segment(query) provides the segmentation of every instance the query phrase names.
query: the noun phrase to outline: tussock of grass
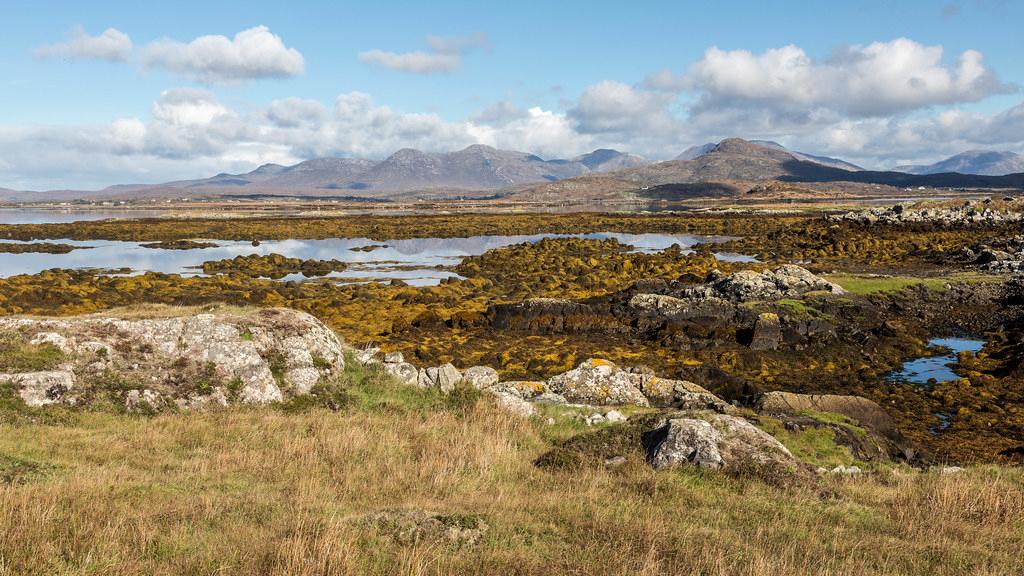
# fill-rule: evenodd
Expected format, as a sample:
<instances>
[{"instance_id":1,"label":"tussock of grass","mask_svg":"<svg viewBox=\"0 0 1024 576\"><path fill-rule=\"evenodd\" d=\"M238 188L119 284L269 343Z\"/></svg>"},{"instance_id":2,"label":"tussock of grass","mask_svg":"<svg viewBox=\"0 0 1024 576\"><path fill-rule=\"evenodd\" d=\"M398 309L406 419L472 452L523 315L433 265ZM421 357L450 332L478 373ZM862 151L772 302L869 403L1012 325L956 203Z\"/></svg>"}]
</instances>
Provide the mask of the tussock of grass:
<instances>
[{"instance_id":1,"label":"tussock of grass","mask_svg":"<svg viewBox=\"0 0 1024 576\"><path fill-rule=\"evenodd\" d=\"M0 462L47 462L48 473L19 475L19 482L0 483L0 575L343 574L986 574L1014 573L1024 548L1024 476L1018 469L975 468L950 476L889 471L868 478L825 478L822 485L783 489L707 471L654 472L639 460L618 467L549 471L532 463L552 446L544 420L522 420L465 390L462 400L450 400L435 392L399 386L369 367L350 365L343 375L346 404L335 411L309 405L290 412L269 408L169 414L146 418L87 411L64 425L0 424ZM424 508L442 516L481 518L491 527L480 544L459 548L436 542L402 542L360 520L376 511Z\"/></svg>"},{"instance_id":2,"label":"tussock of grass","mask_svg":"<svg viewBox=\"0 0 1024 576\"><path fill-rule=\"evenodd\" d=\"M846 274L838 274L824 277L828 280L855 294L864 295L885 292L897 292L913 286L922 285L928 289L936 291L945 291L947 284L961 282L984 282L999 281L1000 277L984 276L973 274L958 274L950 276L938 277L892 276L870 276Z\"/></svg>"},{"instance_id":3,"label":"tussock of grass","mask_svg":"<svg viewBox=\"0 0 1024 576\"><path fill-rule=\"evenodd\" d=\"M792 454L802 461L806 462L815 466L830 468L840 465L864 464L855 461L848 448L837 444L834 430L827 428L807 428L797 431L787 430L778 419L767 417L760 417L759 422L760 427L774 436L788 448Z\"/></svg>"},{"instance_id":4,"label":"tussock of grass","mask_svg":"<svg viewBox=\"0 0 1024 576\"><path fill-rule=\"evenodd\" d=\"M0 372L28 372L48 370L52 369L61 363L64 359L64 355L61 350L52 344L48 343L37 345L28 343L21 334L14 332L1 332L0 337Z\"/></svg>"}]
</instances>

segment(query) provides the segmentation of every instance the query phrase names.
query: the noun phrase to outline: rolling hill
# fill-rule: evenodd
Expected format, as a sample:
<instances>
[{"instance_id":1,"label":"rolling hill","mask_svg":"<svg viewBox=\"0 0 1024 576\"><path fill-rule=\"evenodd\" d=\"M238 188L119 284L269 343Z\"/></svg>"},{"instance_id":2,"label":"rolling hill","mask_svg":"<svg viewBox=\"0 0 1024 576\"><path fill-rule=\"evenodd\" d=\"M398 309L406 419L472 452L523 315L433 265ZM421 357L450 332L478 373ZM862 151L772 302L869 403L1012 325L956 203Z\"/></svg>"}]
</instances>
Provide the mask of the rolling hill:
<instances>
[{"instance_id":1,"label":"rolling hill","mask_svg":"<svg viewBox=\"0 0 1024 576\"><path fill-rule=\"evenodd\" d=\"M925 175L943 173L952 173L1000 176L1024 172L1024 155L1008 152L984 150L973 150L961 153L935 163L927 165L910 165L898 166L893 170L920 175Z\"/></svg>"}]
</instances>

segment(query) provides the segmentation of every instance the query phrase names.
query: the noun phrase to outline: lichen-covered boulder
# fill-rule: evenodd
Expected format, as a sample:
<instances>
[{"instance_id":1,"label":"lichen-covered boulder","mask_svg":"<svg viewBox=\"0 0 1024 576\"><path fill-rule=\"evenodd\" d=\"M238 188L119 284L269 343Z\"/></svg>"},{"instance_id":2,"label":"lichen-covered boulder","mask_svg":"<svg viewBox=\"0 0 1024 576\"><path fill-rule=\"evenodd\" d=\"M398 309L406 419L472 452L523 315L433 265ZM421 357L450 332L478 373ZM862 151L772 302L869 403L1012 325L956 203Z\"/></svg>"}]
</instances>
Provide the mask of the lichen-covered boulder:
<instances>
[{"instance_id":1,"label":"lichen-covered boulder","mask_svg":"<svg viewBox=\"0 0 1024 576\"><path fill-rule=\"evenodd\" d=\"M400 383L411 386L417 386L419 383L419 370L412 364L404 362L399 362L395 363L385 363L383 367L385 371L393 376Z\"/></svg>"},{"instance_id":2,"label":"lichen-covered boulder","mask_svg":"<svg viewBox=\"0 0 1024 576\"><path fill-rule=\"evenodd\" d=\"M75 386L76 376L70 371L57 370L26 373L0 374L0 383L8 383L15 387L19 395L26 405L36 407L61 402Z\"/></svg>"},{"instance_id":3,"label":"lichen-covered boulder","mask_svg":"<svg viewBox=\"0 0 1024 576\"><path fill-rule=\"evenodd\" d=\"M601 405L626 405L648 406L649 402L640 389L634 374L622 370L608 360L588 359L573 369L548 380L547 387L550 391L563 396L571 402Z\"/></svg>"},{"instance_id":4,"label":"lichen-covered boulder","mask_svg":"<svg viewBox=\"0 0 1024 576\"><path fill-rule=\"evenodd\" d=\"M419 370L418 385L424 388L436 388L445 393L451 392L462 379L462 374L452 364L448 363L438 367L432 367Z\"/></svg>"},{"instance_id":5,"label":"lichen-covered boulder","mask_svg":"<svg viewBox=\"0 0 1024 576\"><path fill-rule=\"evenodd\" d=\"M817 291L839 294L846 293L841 287L818 276L799 266L785 265L772 270L758 271L743 270L728 274L715 270L710 273L707 283L681 291L680 297L686 300L699 301L719 299L734 302L744 302L758 300L777 300L782 298L799 297L808 292Z\"/></svg>"},{"instance_id":6,"label":"lichen-covered boulder","mask_svg":"<svg viewBox=\"0 0 1024 576\"><path fill-rule=\"evenodd\" d=\"M756 469L766 467L794 469L800 464L781 443L743 418L724 414L712 414L699 417L685 417L669 419L665 426L653 433L659 441L653 442L648 454L649 463L656 469L673 468L686 465L707 468L729 468L735 470Z\"/></svg>"},{"instance_id":7,"label":"lichen-covered boulder","mask_svg":"<svg viewBox=\"0 0 1024 576\"><path fill-rule=\"evenodd\" d=\"M486 390L493 394L496 400L498 406L513 414L524 418L528 418L535 415L537 410L534 404L512 393L505 391L492 388Z\"/></svg>"},{"instance_id":8,"label":"lichen-covered boulder","mask_svg":"<svg viewBox=\"0 0 1024 576\"><path fill-rule=\"evenodd\" d=\"M489 388L495 385L499 382L499 376L496 370L490 367L484 366L474 366L465 370L462 375L463 381L477 389L484 389Z\"/></svg>"},{"instance_id":9,"label":"lichen-covered boulder","mask_svg":"<svg viewBox=\"0 0 1024 576\"><path fill-rule=\"evenodd\" d=\"M83 385L112 373L122 380L118 385L126 395L132 390L149 390L170 402L187 407L208 404L213 390L219 389L226 400L258 404L280 401L287 397L308 393L319 381L343 368L346 347L332 331L311 315L290 309L237 310L229 309L197 314L170 307L154 307L125 317L114 314L99 314L66 318L35 318L13 317L0 318L0 331L21 333L29 342L52 344L67 356L60 369L82 380L74 392L59 395L59 402L73 403ZM58 396L25 392L35 403ZM74 381L62 375L63 386Z\"/></svg>"},{"instance_id":10,"label":"lichen-covered boulder","mask_svg":"<svg viewBox=\"0 0 1024 576\"><path fill-rule=\"evenodd\" d=\"M716 395L704 388L690 381L669 379L647 374L635 374L631 377L652 404L663 406L671 406L684 410L711 410L722 413L731 413L735 411L734 407Z\"/></svg>"}]
</instances>

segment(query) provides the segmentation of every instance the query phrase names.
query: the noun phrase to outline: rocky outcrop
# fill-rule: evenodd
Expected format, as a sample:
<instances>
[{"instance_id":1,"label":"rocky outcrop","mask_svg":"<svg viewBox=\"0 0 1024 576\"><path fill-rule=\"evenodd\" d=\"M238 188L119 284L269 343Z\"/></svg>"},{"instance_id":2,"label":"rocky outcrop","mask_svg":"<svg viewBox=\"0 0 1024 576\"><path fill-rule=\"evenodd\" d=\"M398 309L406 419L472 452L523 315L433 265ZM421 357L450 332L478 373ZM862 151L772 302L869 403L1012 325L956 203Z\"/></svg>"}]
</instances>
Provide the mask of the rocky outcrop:
<instances>
[{"instance_id":1,"label":"rocky outcrop","mask_svg":"<svg viewBox=\"0 0 1024 576\"><path fill-rule=\"evenodd\" d=\"M64 400L74 390L76 378L73 372L62 370L25 373L9 374L0 374L0 383L6 383L12 385L26 405L34 407L58 403Z\"/></svg>"},{"instance_id":2,"label":"rocky outcrop","mask_svg":"<svg viewBox=\"0 0 1024 576\"><path fill-rule=\"evenodd\" d=\"M446 393L451 392L462 379L462 374L452 364L448 363L438 367L433 367L420 369L418 376L418 386L425 388L436 388Z\"/></svg>"},{"instance_id":3,"label":"rocky outcrop","mask_svg":"<svg viewBox=\"0 0 1024 576\"><path fill-rule=\"evenodd\" d=\"M875 402L864 397L845 395L829 395L801 394L779 391L764 393L758 400L755 406L760 413L779 415L795 415L808 412L825 412L843 415L879 433L888 435L896 432L896 427L892 418Z\"/></svg>"},{"instance_id":4,"label":"rocky outcrop","mask_svg":"<svg viewBox=\"0 0 1024 576\"><path fill-rule=\"evenodd\" d=\"M169 316L163 309L149 317L121 317L106 315L43 319L16 317L0 318L0 331L18 332L34 343L51 343L63 352L67 360L57 371L46 373L3 375L4 380L16 384L23 399L29 404L72 403L90 394L92 388L108 386L113 377L130 405L158 397L183 407L208 403L210 396L256 404L280 401L287 397L308 393L322 378L343 368L345 347L332 330L308 314L288 309L268 309L256 311L223 311L185 316ZM139 395L126 396L134 389Z\"/></svg>"},{"instance_id":5,"label":"rocky outcrop","mask_svg":"<svg viewBox=\"0 0 1024 576\"><path fill-rule=\"evenodd\" d=\"M1017 235L987 244L980 244L970 247L965 247L959 255L959 259L984 271L999 273L1011 273L1024 272L1024 235Z\"/></svg>"},{"instance_id":6,"label":"rocky outcrop","mask_svg":"<svg viewBox=\"0 0 1024 576\"><path fill-rule=\"evenodd\" d=\"M776 350L782 343L783 339L781 323L778 315L774 313L761 313L755 323L750 349L759 351Z\"/></svg>"},{"instance_id":7,"label":"rocky outcrop","mask_svg":"<svg viewBox=\"0 0 1024 576\"><path fill-rule=\"evenodd\" d=\"M728 468L739 471L752 468L768 467L777 469L796 468L799 464L787 448L772 436L742 418L721 414L712 414L705 418L691 417L669 419L665 426L653 432L657 439L652 445L648 454L649 463L656 469L674 468L681 466L696 466L704 468Z\"/></svg>"},{"instance_id":8,"label":"rocky outcrop","mask_svg":"<svg viewBox=\"0 0 1024 576\"><path fill-rule=\"evenodd\" d=\"M777 391L765 393L759 397L754 406L760 413L780 418L787 429L796 430L807 428L827 428L831 430L837 444L844 446L858 459L866 461L885 461L897 459L915 462L921 457L916 448L906 440L888 413L874 401L863 397L847 395L824 395L804 394ZM846 422L829 415L836 415L848 418Z\"/></svg>"},{"instance_id":9,"label":"rocky outcrop","mask_svg":"<svg viewBox=\"0 0 1024 576\"><path fill-rule=\"evenodd\" d=\"M818 276L799 266L785 265L772 270L757 272L750 270L743 270L727 275L715 270L709 275L708 282L701 286L682 290L682 298L696 300L716 298L734 302L746 302L756 300L774 301L784 298L797 298L809 292L825 292L835 294L845 294L841 287Z\"/></svg>"},{"instance_id":10,"label":"rocky outcrop","mask_svg":"<svg viewBox=\"0 0 1024 576\"><path fill-rule=\"evenodd\" d=\"M1020 222L1024 220L1024 212L1019 212L1019 208L1012 210L994 204L992 200L967 201L956 206L901 204L889 207L858 210L828 217L833 222L853 222L863 225L897 225L925 223L945 227L952 227L983 224L990 225Z\"/></svg>"},{"instance_id":11,"label":"rocky outcrop","mask_svg":"<svg viewBox=\"0 0 1024 576\"><path fill-rule=\"evenodd\" d=\"M588 359L572 370L553 377L547 381L547 386L550 391L561 395L571 402L578 402L590 404L611 405L630 404L640 406L648 406L649 402L640 389L639 375L628 373L609 361L597 359Z\"/></svg>"}]
</instances>

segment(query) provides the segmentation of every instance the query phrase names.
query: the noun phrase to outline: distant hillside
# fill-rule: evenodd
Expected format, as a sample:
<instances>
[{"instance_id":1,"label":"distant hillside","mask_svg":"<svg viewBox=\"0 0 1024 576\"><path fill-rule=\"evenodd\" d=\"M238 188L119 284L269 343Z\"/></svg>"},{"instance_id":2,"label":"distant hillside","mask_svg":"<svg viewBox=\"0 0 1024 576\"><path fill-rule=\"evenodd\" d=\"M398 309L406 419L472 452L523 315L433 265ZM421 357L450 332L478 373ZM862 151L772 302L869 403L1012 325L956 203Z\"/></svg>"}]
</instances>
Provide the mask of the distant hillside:
<instances>
[{"instance_id":1,"label":"distant hillside","mask_svg":"<svg viewBox=\"0 0 1024 576\"><path fill-rule=\"evenodd\" d=\"M997 176L951 174L919 175L897 172L883 172L844 169L805 159L777 145L758 143L731 137L709 148L706 152L691 159L667 161L609 173L575 178L515 191L509 197L522 200L551 202L624 197L671 199L716 196L749 189L753 183L771 180L795 183L845 182L903 187L1024 188L1024 174ZM684 156L707 147L691 148Z\"/></svg>"},{"instance_id":2,"label":"distant hillside","mask_svg":"<svg viewBox=\"0 0 1024 576\"><path fill-rule=\"evenodd\" d=\"M497 190L534 183L551 182L583 175L602 173L645 165L648 161L639 156L603 148L571 159L545 160L536 155L515 151L501 150L482 145L472 145L462 150L445 153L428 153L413 149L403 149L380 161L345 158L316 158L290 166L265 164L250 172L238 174L223 173L204 179L176 181L151 185L116 185L94 193L79 193L79 197L104 198L153 198L173 196L262 195L283 194L305 196L376 197L415 192L428 192L450 196L472 194L485 197ZM0 193L0 198L17 195Z\"/></svg>"},{"instance_id":3,"label":"distant hillside","mask_svg":"<svg viewBox=\"0 0 1024 576\"><path fill-rule=\"evenodd\" d=\"M607 172L641 166L650 163L648 160L640 156L621 152L611 149L599 149L590 153L575 157L570 161L584 165L593 172Z\"/></svg>"},{"instance_id":4,"label":"distant hillside","mask_svg":"<svg viewBox=\"0 0 1024 576\"><path fill-rule=\"evenodd\" d=\"M798 159L836 168L853 171L863 170L863 168L854 164L840 159L810 154L791 150L774 141L758 140L751 140L750 143L786 152ZM687 149L675 158L675 160L692 160L710 152L718 145L714 143L708 143L702 145L694 146Z\"/></svg>"},{"instance_id":5,"label":"distant hillside","mask_svg":"<svg viewBox=\"0 0 1024 576\"><path fill-rule=\"evenodd\" d=\"M1024 155L1008 152L981 150L973 150L958 154L933 164L925 165L907 165L895 167L895 171L921 175L949 173L971 174L993 176L1000 176L1024 172Z\"/></svg>"}]
</instances>

